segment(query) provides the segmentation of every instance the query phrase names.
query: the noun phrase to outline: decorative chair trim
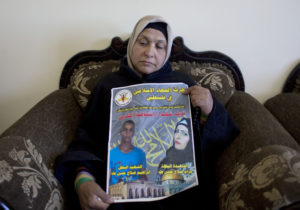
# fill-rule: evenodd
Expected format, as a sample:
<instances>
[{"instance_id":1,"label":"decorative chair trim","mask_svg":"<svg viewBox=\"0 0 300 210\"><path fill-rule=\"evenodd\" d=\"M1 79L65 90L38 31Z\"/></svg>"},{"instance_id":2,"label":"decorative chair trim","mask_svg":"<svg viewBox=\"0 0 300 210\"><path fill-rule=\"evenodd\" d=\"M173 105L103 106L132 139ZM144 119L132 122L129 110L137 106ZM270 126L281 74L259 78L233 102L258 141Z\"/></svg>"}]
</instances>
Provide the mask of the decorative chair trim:
<instances>
[{"instance_id":1,"label":"decorative chair trim","mask_svg":"<svg viewBox=\"0 0 300 210\"><path fill-rule=\"evenodd\" d=\"M196 52L191 50L187 47L185 45L182 37L176 37L173 42L172 50L170 58L170 61L195 61L201 63L207 63L212 62L222 64L228 67L232 74L235 81L235 89L243 91L245 90L244 80L241 72L238 66L233 59L226 55L222 53L216 51L212 51ZM107 60L120 60L126 53L127 49L128 39L124 41L119 37L114 37L111 42L110 46L103 50L92 50L84 51L80 52L69 59L65 65L62 72L60 80L60 89L68 87L69 82L70 84L70 79L73 74L74 70L82 64L92 62L97 62Z\"/></svg>"}]
</instances>

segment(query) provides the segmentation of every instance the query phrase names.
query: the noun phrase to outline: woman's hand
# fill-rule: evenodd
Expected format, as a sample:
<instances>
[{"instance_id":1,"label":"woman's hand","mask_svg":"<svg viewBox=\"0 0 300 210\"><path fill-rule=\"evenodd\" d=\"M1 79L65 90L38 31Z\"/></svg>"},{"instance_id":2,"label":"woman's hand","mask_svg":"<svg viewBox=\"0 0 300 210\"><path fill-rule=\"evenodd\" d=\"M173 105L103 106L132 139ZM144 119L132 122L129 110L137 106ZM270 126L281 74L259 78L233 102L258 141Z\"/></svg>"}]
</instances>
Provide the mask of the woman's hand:
<instances>
[{"instance_id":1,"label":"woman's hand","mask_svg":"<svg viewBox=\"0 0 300 210\"><path fill-rule=\"evenodd\" d=\"M209 115L213 108L213 99L209 89L195 85L193 86L188 88L182 93L184 94L188 94L190 95L190 99L193 106L194 107L200 107L202 114Z\"/></svg>"},{"instance_id":2,"label":"woman's hand","mask_svg":"<svg viewBox=\"0 0 300 210\"><path fill-rule=\"evenodd\" d=\"M113 199L108 195L103 190L96 182L92 181L86 181L88 182L83 182L78 188L77 192L82 210L88 210L92 209L103 210L107 209L112 202L113 204Z\"/></svg>"}]
</instances>

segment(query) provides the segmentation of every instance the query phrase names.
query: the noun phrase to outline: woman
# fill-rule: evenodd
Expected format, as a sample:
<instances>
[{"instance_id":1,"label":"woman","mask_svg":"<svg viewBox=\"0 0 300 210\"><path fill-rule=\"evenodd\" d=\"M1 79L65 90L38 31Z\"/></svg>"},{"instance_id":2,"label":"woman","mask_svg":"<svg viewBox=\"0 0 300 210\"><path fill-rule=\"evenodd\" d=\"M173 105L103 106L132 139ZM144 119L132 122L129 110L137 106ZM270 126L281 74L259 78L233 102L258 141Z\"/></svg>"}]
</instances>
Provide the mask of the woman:
<instances>
[{"instance_id":1,"label":"woman","mask_svg":"<svg viewBox=\"0 0 300 210\"><path fill-rule=\"evenodd\" d=\"M157 172L157 180L158 184L162 184L163 179L164 175L172 173L178 173L178 169L180 171L179 173L185 182L190 182L186 187L188 187L196 182L195 176L196 176L194 164L194 159L193 157L194 151L193 147L191 127L189 118L182 118L176 125L174 132L173 141L173 145L167 150L165 158L160 162Z\"/></svg>"},{"instance_id":2,"label":"woman","mask_svg":"<svg viewBox=\"0 0 300 210\"><path fill-rule=\"evenodd\" d=\"M160 202L115 204L111 205L113 201L110 196L105 193L106 179L107 157L110 109L110 96L112 88L144 83L157 83L180 82L188 84L189 88L185 90L184 94L190 95L192 105L201 109L201 114L209 117L204 127L200 125L200 112L193 110L194 115L195 133L194 139L197 139L198 144L198 157L201 158L200 165L204 161L209 161L208 166L212 160L209 155L216 154L209 151L215 148L209 142L230 142L235 136L238 130L226 111L211 95L208 89L196 86L194 82L185 74L173 71L168 60L171 50L173 38L170 26L164 19L158 16L146 16L137 23L130 37L127 50L127 56L121 62L119 71L108 75L101 79L93 92L89 101L78 129L78 135L71 145L66 153L57 158L56 176L64 186L66 193L70 196L78 197L82 209L107 209L110 205L110 208L131 209L150 209L155 208L168 209L177 203L170 198ZM216 125L219 128L218 136L214 136L211 132ZM208 168L202 165L197 168L206 170ZM193 190L187 196L192 198ZM73 198L71 203L76 205ZM182 198L186 195L179 194ZM193 202L193 198L188 201Z\"/></svg>"}]
</instances>

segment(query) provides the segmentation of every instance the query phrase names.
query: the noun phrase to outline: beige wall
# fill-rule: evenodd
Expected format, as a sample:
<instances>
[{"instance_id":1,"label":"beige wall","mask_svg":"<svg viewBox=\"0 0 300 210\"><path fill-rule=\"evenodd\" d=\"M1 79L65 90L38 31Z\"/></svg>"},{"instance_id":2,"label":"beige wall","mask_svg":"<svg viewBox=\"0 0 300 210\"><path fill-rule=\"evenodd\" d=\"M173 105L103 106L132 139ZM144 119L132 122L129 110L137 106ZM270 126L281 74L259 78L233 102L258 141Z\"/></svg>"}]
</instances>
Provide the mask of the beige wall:
<instances>
[{"instance_id":1,"label":"beige wall","mask_svg":"<svg viewBox=\"0 0 300 210\"><path fill-rule=\"evenodd\" d=\"M67 60L77 52L89 49L102 49L108 46L111 38L116 35L127 38L137 20L147 14L156 14L164 16L169 20L173 27L174 35L184 36L186 45L195 51L218 50L232 57L237 62L241 69L246 83L246 91L262 102L280 92L285 79L293 66L300 61L300 29L299 25L300 15L299 11L300 1L294 0L249 0L245 1L235 0L220 1L188 0L154 0L150 1L136 0L85 0L53 0L49 1L33 0L20 1L14 0L0 0L0 25L1 29L0 42L0 69L1 73L0 82L0 134L41 99L58 88L58 83L62 68Z\"/></svg>"}]
</instances>

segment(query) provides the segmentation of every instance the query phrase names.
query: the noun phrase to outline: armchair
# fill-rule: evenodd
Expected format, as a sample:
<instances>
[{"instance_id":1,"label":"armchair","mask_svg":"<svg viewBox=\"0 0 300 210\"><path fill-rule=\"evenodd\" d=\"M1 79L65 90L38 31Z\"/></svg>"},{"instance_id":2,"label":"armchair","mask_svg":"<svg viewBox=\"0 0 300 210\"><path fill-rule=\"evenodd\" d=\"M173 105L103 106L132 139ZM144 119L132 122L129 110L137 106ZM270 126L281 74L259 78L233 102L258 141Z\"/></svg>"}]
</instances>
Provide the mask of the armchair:
<instances>
[{"instance_id":1,"label":"armchair","mask_svg":"<svg viewBox=\"0 0 300 210\"><path fill-rule=\"evenodd\" d=\"M265 102L265 106L278 120L300 145L300 86L300 62L291 72L287 79L285 84L281 93L271 98Z\"/></svg>"},{"instance_id":2,"label":"armchair","mask_svg":"<svg viewBox=\"0 0 300 210\"><path fill-rule=\"evenodd\" d=\"M227 109L241 130L240 134L235 140L223 153L217 163L216 172L220 209L291 209L299 204L300 198L300 148L299 143L295 139L266 108L250 95L244 91L244 81L238 65L228 56L216 51L198 52L192 51L185 46L182 37L177 37L174 41L170 61L175 71L186 71L198 84L210 89L212 93ZM95 86L100 77L112 71L118 71L119 60L126 54L127 42L115 37L108 48L101 50L79 52L66 63L61 76L59 89L48 95L0 136L0 197L14 209L68 209L69 200L65 197L64 192L60 184L53 175L55 158L64 152L76 134L76 130L90 93Z\"/></svg>"}]
</instances>

